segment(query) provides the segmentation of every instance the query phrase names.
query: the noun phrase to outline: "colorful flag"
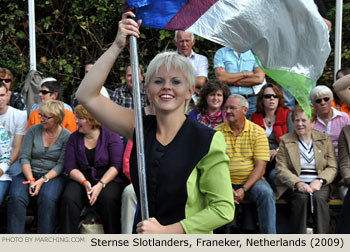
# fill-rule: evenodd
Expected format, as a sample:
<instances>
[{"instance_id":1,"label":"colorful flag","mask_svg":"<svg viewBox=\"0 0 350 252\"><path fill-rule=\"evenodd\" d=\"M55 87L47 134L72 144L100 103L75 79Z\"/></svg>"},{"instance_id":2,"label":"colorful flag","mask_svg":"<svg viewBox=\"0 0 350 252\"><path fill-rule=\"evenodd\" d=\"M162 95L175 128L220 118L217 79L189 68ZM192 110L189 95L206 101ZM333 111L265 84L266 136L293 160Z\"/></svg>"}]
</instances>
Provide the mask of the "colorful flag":
<instances>
[{"instance_id":1,"label":"colorful flag","mask_svg":"<svg viewBox=\"0 0 350 252\"><path fill-rule=\"evenodd\" d=\"M311 111L308 96L314 83L321 77L325 64L330 52L329 37L328 29L312 0L212 0L126 0L128 6L135 8L136 19L142 19L144 26L162 29L181 30L196 34L207 39L240 52L252 50L259 60L259 64L266 74L290 92L310 117Z\"/></svg>"}]
</instances>

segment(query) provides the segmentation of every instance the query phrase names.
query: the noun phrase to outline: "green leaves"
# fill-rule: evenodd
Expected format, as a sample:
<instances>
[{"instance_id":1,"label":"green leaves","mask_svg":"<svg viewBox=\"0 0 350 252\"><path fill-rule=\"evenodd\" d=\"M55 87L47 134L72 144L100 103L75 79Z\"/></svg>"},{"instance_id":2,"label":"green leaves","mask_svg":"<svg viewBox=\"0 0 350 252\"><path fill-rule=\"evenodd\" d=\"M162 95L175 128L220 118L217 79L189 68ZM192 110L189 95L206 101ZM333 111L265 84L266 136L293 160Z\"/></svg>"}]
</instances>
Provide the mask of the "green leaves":
<instances>
[{"instance_id":1,"label":"green leaves","mask_svg":"<svg viewBox=\"0 0 350 252\"><path fill-rule=\"evenodd\" d=\"M35 1L36 40L37 58L37 69L46 75L57 78L65 87L63 98L67 103L72 93L79 85L83 77L83 63L86 59L99 58L114 40L118 30L118 22L121 18L124 4L124 0L96 0L92 1L80 0L70 0L64 1L58 0L46 1ZM13 72L16 81L14 86L16 89L24 79L29 70L29 37L28 14L28 0L1 0L0 25L0 45L1 51L0 66L7 67ZM165 50L176 50L173 41L174 32L141 27L138 41L139 59L144 70L152 58L158 53ZM124 50L115 64L106 82L108 88L114 89L124 81L124 67L130 63L129 50ZM209 61L209 77L214 79L213 62L214 54L222 46L196 36L195 51L206 56ZM344 1L343 38L343 51L342 64L350 67L350 36L349 32L350 26L350 3ZM323 77L317 83L331 83L333 76L333 56L328 60ZM334 40L335 23L334 19L335 15L334 0L325 0L329 16L333 24L333 29L331 33L331 44Z\"/></svg>"}]
</instances>

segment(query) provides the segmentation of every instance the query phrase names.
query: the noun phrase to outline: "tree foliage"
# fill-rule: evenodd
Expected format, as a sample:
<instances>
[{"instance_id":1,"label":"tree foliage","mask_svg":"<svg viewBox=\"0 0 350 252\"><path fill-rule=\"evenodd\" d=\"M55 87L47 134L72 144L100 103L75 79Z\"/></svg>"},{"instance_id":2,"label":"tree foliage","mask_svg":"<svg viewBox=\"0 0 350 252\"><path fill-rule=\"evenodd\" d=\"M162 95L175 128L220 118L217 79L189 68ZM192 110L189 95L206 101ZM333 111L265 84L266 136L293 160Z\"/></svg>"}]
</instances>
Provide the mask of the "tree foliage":
<instances>
[{"instance_id":1,"label":"tree foliage","mask_svg":"<svg viewBox=\"0 0 350 252\"><path fill-rule=\"evenodd\" d=\"M57 78L65 86L64 98L67 102L71 94L78 86L83 76L82 66L85 59L97 58L108 48L113 41L117 32L118 23L123 9L124 1L118 0L101 0L87 1L83 0L41 1L36 0L35 5L36 37L37 69L46 75ZM29 47L28 0L1 0L2 10L0 17L0 45L1 51L0 66L7 67L14 73L16 82L14 87L18 89L20 84L24 79L29 70ZM140 63L144 69L149 61L159 52L165 50L176 50L172 43L173 37L173 31L159 30L141 27L141 37L138 41ZM115 65L106 82L106 86L113 89L124 81L124 68L129 62L129 51L125 49ZM350 67L350 52L348 31L350 27L350 3L345 2L344 9L343 34L343 45L342 64ZM212 67L214 54L222 46L198 37L195 46L196 51L207 56L210 64L209 75L211 79L215 77ZM327 85L331 84L333 77L334 52L332 52L327 63L323 76L318 82ZM335 10L335 1L327 0L328 14L334 26ZM334 28L331 34L331 44L333 48L334 34Z\"/></svg>"}]
</instances>

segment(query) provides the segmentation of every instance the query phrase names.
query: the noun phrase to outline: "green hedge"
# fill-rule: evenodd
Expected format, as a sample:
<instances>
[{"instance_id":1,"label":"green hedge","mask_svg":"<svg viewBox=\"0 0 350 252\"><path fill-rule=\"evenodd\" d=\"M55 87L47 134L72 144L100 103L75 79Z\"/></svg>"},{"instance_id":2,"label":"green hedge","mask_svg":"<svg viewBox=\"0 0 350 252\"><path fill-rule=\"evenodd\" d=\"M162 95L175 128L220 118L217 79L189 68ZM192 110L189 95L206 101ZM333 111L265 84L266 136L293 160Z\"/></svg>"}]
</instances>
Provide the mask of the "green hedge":
<instances>
[{"instance_id":1,"label":"green hedge","mask_svg":"<svg viewBox=\"0 0 350 252\"><path fill-rule=\"evenodd\" d=\"M77 88L83 75L82 64L87 58L98 58L112 43L117 32L118 22L121 17L124 1L100 0L88 1L84 0L64 1L37 1L35 7L37 54L37 69L46 75L54 77L63 83L65 90L63 97L65 101L69 101L70 94ZM28 0L1 0L2 10L0 16L0 45L1 51L0 66L7 67L15 74L15 89L19 87L29 70ZM175 48L172 43L173 32L146 28L143 27L141 37L138 42L140 63L144 69L146 65L158 52L168 49L174 50ZM107 87L113 89L123 82L124 66L129 63L128 50L124 50L114 67L106 83ZM349 37L348 33L350 24L350 4L347 0L344 7L343 36L343 66L350 66ZM221 46L198 37L195 47L196 51L208 57L210 66L210 77L215 78L212 68L214 54ZM333 51L322 76L318 83L331 85L333 77ZM334 27L335 1L329 0L326 3L329 15ZM335 28L331 34L331 43L333 47Z\"/></svg>"}]
</instances>

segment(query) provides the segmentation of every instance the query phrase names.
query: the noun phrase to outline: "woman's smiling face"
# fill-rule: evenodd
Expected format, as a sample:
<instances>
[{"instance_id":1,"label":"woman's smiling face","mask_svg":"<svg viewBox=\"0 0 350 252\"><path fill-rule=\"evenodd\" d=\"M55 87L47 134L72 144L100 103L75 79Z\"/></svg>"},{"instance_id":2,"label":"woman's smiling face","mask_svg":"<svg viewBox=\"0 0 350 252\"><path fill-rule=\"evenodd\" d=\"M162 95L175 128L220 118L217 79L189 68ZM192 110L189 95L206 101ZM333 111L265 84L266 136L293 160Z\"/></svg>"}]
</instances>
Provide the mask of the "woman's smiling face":
<instances>
[{"instance_id":1,"label":"woman's smiling face","mask_svg":"<svg viewBox=\"0 0 350 252\"><path fill-rule=\"evenodd\" d=\"M155 74L151 77L150 82L146 86L146 88L149 100L154 106L156 111L171 111L176 110L180 108L184 111L185 101L190 99L192 94L189 89L189 85L186 79L181 70L171 67L168 72L165 66L161 66Z\"/></svg>"}]
</instances>

